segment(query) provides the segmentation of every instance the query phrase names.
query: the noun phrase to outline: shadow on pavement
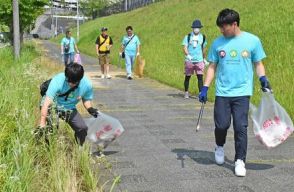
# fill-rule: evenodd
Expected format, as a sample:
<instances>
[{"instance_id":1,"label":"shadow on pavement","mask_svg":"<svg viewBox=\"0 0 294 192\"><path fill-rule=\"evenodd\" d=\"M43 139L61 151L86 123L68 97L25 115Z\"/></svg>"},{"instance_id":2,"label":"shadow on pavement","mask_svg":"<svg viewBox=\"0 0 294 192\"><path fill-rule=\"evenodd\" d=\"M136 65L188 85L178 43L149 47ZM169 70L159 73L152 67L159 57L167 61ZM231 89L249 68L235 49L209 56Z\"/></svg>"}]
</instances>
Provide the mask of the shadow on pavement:
<instances>
[{"instance_id":1,"label":"shadow on pavement","mask_svg":"<svg viewBox=\"0 0 294 192\"><path fill-rule=\"evenodd\" d=\"M185 149L177 148L179 149L174 149L171 151L177 154L177 159L182 161L182 167L183 169L184 165L185 156L188 157L199 164L208 165L214 165L215 163L214 156L214 152L205 151L197 150L193 150ZM273 168L274 166L269 164L255 163L246 163L246 169L253 170L264 170ZM222 166L231 170L235 169L234 168L234 161L230 160L225 157L225 162Z\"/></svg>"},{"instance_id":2,"label":"shadow on pavement","mask_svg":"<svg viewBox=\"0 0 294 192\"><path fill-rule=\"evenodd\" d=\"M179 98L184 99L184 92L179 92L181 93L171 94L167 94L167 96L175 98ZM198 99L198 96L192 96L194 95L191 96L190 94L189 98L192 99Z\"/></svg>"}]
</instances>

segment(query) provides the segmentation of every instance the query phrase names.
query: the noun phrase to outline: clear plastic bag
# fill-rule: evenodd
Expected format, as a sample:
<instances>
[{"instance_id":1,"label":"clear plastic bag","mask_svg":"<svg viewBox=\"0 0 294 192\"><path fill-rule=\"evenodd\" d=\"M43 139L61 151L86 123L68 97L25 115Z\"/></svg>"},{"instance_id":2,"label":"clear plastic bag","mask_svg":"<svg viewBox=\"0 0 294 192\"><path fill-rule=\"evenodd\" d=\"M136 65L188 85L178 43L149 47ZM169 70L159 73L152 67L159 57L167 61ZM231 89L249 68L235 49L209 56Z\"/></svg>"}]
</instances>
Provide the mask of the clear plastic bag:
<instances>
[{"instance_id":1,"label":"clear plastic bag","mask_svg":"<svg viewBox=\"0 0 294 192\"><path fill-rule=\"evenodd\" d=\"M97 118L91 117L93 118L86 118L85 121L88 127L87 138L90 142L94 143L99 146L103 148L104 148L118 137L124 132L124 129L120 122L117 119L105 114L101 112L99 112L99 114Z\"/></svg>"},{"instance_id":2,"label":"clear plastic bag","mask_svg":"<svg viewBox=\"0 0 294 192\"><path fill-rule=\"evenodd\" d=\"M291 119L285 110L275 99L273 94L268 92L263 93L261 101L257 109L252 103L250 106L250 115L253 121L253 127L254 133L257 139L268 148L276 147L287 139L291 135L294 130L293 123Z\"/></svg>"}]
</instances>

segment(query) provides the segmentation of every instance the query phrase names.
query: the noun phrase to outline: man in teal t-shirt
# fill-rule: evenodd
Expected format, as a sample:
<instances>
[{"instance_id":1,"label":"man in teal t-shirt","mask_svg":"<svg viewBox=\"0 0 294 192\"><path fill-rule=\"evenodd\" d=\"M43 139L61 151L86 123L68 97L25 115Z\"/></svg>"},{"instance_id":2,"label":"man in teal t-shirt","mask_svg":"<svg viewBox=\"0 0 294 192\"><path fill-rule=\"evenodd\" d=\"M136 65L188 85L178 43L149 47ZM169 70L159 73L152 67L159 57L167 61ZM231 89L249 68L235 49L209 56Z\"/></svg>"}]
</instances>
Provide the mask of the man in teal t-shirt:
<instances>
[{"instance_id":1,"label":"man in teal t-shirt","mask_svg":"<svg viewBox=\"0 0 294 192\"><path fill-rule=\"evenodd\" d=\"M227 130L230 126L232 117L233 121L235 148L235 176L246 176L245 164L247 151L247 138L248 116L250 96L253 94L253 67L255 67L263 91L272 91L268 80L265 75L265 69L262 60L266 57L261 43L258 37L248 32L241 31L239 27L240 18L238 12L230 9L224 9L219 14L216 22L220 30L223 35L215 39L210 48L208 55L208 61L210 62L205 80L204 85L199 96L199 102L207 102L207 94L208 88L216 73L216 94L214 110L215 132L215 139L216 143L215 154L215 160L217 164L224 164L224 145L226 141Z\"/></svg>"},{"instance_id":2,"label":"man in teal t-shirt","mask_svg":"<svg viewBox=\"0 0 294 192\"><path fill-rule=\"evenodd\" d=\"M122 56L122 52L124 51L125 55L125 63L126 67L127 79L131 80L133 79L132 74L132 69L134 66L135 58L140 55L140 46L141 44L139 39L137 35L133 34L133 30L132 26L128 26L126 29L127 35L125 35L122 39L122 44L119 55Z\"/></svg>"},{"instance_id":3,"label":"man in teal t-shirt","mask_svg":"<svg viewBox=\"0 0 294 192\"><path fill-rule=\"evenodd\" d=\"M61 54L63 57L65 66L69 64L73 64L74 61L75 51L78 53L79 53L79 51L76 43L74 38L72 37L71 36L71 31L66 31L66 37L64 37L61 41Z\"/></svg>"},{"instance_id":4,"label":"man in teal t-shirt","mask_svg":"<svg viewBox=\"0 0 294 192\"><path fill-rule=\"evenodd\" d=\"M71 112L69 116L65 117L66 122L69 124L74 131L76 140L82 146L86 137L88 128L80 114L77 110L76 106L79 101L82 101L84 106L87 110L92 116L97 117L98 115L98 110L92 107L93 91L92 85L89 79L84 76L84 70L82 66L78 64L74 63L66 66L64 73L60 73L54 76L50 82L49 86L46 93L43 103L41 107L41 115L39 127L38 129L44 129L46 125L46 119L48 111L49 106L56 102L58 109L62 112L70 110ZM69 94L62 96L65 93L69 93Z\"/></svg>"},{"instance_id":5,"label":"man in teal t-shirt","mask_svg":"<svg viewBox=\"0 0 294 192\"><path fill-rule=\"evenodd\" d=\"M192 28L192 32L185 36L182 43L185 56L185 81L184 79L185 98L189 98L189 94L188 92L189 86L189 82L191 77L194 73L197 77L198 83L198 88L199 92L201 91L203 84L203 76L205 64L204 63L204 58L205 58L207 41L205 37L200 31L203 26L202 27L201 20L197 19L193 21L191 28Z\"/></svg>"}]
</instances>

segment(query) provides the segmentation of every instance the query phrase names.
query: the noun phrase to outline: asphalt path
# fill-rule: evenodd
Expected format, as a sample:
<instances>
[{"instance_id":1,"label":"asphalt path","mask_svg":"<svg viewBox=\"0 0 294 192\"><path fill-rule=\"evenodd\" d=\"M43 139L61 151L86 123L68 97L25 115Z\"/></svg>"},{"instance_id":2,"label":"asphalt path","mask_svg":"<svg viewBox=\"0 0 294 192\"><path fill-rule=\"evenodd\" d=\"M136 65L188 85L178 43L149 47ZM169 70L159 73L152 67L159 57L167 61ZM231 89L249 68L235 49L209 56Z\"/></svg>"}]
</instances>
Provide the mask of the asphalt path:
<instances>
[{"instance_id":1,"label":"asphalt path","mask_svg":"<svg viewBox=\"0 0 294 192\"><path fill-rule=\"evenodd\" d=\"M212 191L235 192L262 192L294 191L293 177L294 173L294 140L292 136L283 144L273 149L268 150L255 139L251 126L248 130L248 152L246 165L247 171L247 176L243 178L234 176L234 135L231 127L229 130L225 147L225 164L221 166L216 165L214 161L214 144L213 102L205 104L202 120L200 124L200 130L196 133L196 124L199 111L201 106L195 96L189 99L184 99L182 91L165 85L148 78L129 80L126 79L124 70L111 66L112 79L100 79L100 69L96 58L82 55L82 59L87 74L91 79L95 88L95 102L101 111L120 120L125 129L125 133L105 149L106 159L111 163L111 173L116 176L120 176L120 182L113 191L146 192L208 192ZM59 47L44 40L43 45L47 50L47 55L60 61Z\"/></svg>"}]
</instances>

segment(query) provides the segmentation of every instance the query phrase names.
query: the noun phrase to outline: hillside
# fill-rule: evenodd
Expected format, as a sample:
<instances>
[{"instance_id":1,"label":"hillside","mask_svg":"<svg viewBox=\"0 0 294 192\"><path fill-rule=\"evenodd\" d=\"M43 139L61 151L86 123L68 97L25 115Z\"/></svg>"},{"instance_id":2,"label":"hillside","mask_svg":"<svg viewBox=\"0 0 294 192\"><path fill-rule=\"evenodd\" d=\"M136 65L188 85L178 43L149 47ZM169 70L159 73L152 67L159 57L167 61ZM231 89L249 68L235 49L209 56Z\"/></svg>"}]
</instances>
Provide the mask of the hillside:
<instances>
[{"instance_id":1,"label":"hillside","mask_svg":"<svg viewBox=\"0 0 294 192\"><path fill-rule=\"evenodd\" d=\"M166 0L134 11L97 19L89 22L82 25L80 31L81 37L78 45L81 51L93 56L95 56L95 40L100 31L101 26L105 26L109 28L109 33L112 37L114 41L114 45L111 56L113 65L118 63L118 50L120 46L121 37L125 34L125 26L132 25L136 34L140 37L142 44L142 49L141 53L146 59L146 74L150 77L167 84L178 88L182 90L184 77L183 72L183 56L181 43L183 38L191 30L190 25L195 18L200 18L204 26L202 31L207 37L209 46L214 38L221 34L215 24L215 22L218 12L224 8L232 8L236 10L240 13L241 20L240 25L242 30L251 32L259 36L262 41L267 57L264 61L267 69L267 74L274 90L276 98L291 113L292 119L294 116L294 89L292 85L294 81L292 74L292 64L294 64L294 59L292 56L294 41L294 27L293 18L291 17L294 6L293 0L282 0L278 1L272 0L250 0L246 1L226 0ZM190 86L192 92L196 94L195 76ZM209 88L210 100L212 100L214 93L213 88ZM255 103L261 94L255 94L254 99ZM256 89L260 83L256 80Z\"/></svg>"}]
</instances>

